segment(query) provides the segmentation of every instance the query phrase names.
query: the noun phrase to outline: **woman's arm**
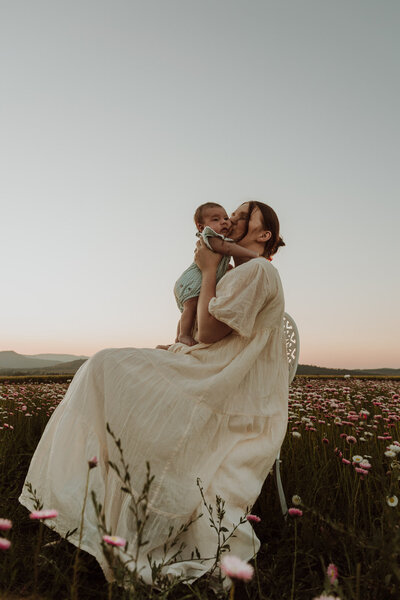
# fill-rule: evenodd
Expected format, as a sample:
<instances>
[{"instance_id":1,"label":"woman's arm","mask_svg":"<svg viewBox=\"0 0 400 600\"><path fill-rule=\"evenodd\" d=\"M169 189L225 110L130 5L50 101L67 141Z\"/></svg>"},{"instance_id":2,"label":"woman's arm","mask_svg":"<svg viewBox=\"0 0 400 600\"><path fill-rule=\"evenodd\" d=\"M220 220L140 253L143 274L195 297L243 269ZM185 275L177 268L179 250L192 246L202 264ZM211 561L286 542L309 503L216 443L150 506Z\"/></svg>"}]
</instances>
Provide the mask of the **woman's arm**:
<instances>
[{"instance_id":1,"label":"woman's arm","mask_svg":"<svg viewBox=\"0 0 400 600\"><path fill-rule=\"evenodd\" d=\"M209 237L208 242L215 252L225 255L232 256L236 258L257 258L259 255L255 252L239 245L233 242L229 242L217 237Z\"/></svg>"},{"instance_id":2,"label":"woman's arm","mask_svg":"<svg viewBox=\"0 0 400 600\"><path fill-rule=\"evenodd\" d=\"M208 310L208 306L211 299L216 296L216 274L218 265L221 259L220 255L212 252L205 245L203 240L198 240L195 255L195 261L202 273L202 281L200 293L197 306L197 323L198 327L197 336L199 342L206 343L212 343L220 340L227 336L232 330L229 326L213 317Z\"/></svg>"}]
</instances>

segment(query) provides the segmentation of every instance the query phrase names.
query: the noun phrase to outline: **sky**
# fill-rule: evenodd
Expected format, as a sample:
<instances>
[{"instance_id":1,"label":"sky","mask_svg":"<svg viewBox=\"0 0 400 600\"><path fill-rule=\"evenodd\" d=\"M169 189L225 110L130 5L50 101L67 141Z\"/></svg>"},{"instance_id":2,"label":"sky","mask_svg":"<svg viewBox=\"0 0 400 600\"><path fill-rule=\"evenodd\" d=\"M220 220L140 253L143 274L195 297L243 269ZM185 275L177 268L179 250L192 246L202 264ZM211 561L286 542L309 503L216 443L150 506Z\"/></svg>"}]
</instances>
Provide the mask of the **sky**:
<instances>
[{"instance_id":1,"label":"sky","mask_svg":"<svg viewBox=\"0 0 400 600\"><path fill-rule=\"evenodd\" d=\"M149 347L173 341L179 316L173 293L174 282L192 261L195 242L194 210L204 202L219 202L229 213L251 198L271 205L278 215L285 244L273 259L284 286L286 311L297 321L300 337L300 363L349 368L400 367L399 271L400 245L399 104L400 3L396 0L217 0L0 0L0 243L1 269L0 350L13 350L22 354L53 353L91 354L105 347Z\"/></svg>"}]
</instances>

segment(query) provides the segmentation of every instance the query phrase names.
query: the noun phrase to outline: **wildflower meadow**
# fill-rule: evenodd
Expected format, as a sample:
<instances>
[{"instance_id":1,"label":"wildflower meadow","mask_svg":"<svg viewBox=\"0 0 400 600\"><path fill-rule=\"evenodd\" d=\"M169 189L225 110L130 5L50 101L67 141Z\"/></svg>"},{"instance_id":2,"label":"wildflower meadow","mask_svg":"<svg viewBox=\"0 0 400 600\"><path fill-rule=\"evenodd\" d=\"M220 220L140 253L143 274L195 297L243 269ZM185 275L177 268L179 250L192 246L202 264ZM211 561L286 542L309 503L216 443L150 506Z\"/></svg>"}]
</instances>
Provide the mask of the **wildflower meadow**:
<instances>
[{"instance_id":1,"label":"wildflower meadow","mask_svg":"<svg viewBox=\"0 0 400 600\"><path fill-rule=\"evenodd\" d=\"M101 507L91 489L91 472L98 467L98 457L88 457L87 489L81 505L94 501L99 520L103 551L113 570L115 582L108 583L94 558L54 532L51 526L59 516L52 506L43 506L32 488L36 511L29 513L18 501L32 455L48 420L67 390L70 379L0 380L0 599L81 599L170 598L174 600L216 598L282 600L384 600L400 598L400 423L400 379L385 379L296 377L290 388L288 430L280 455L282 481L289 511L283 516L273 472L267 478L255 505L243 514L242 522L249 520L261 544L260 552L246 563L230 553L229 539L240 525L224 523L224 499L216 496L214 508L204 503L204 512L215 532L215 563L212 572L193 583L165 577L154 564L154 585L146 585L135 570L132 556L129 570L123 558L129 554L129 542L109 531L102 517ZM135 476L124 463L123 450L119 445L121 460L115 467L127 494ZM146 508L146 494L151 483L151 457L148 457L148 481L141 498L131 498L139 529L141 509ZM165 542L176 549L175 559L179 561L179 531ZM109 432L118 446L118 432ZM199 481L199 502L204 497Z\"/></svg>"}]
</instances>

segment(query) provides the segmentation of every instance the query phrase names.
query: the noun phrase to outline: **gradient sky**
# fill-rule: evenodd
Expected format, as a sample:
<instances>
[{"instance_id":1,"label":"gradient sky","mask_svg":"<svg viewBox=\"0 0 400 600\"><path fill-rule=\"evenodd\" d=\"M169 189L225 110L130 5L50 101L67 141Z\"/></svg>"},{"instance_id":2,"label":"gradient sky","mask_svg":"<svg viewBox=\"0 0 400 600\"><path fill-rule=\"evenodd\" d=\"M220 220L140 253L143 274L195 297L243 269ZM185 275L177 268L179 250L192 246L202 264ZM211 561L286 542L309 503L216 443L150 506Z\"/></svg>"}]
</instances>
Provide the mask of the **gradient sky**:
<instances>
[{"instance_id":1,"label":"gradient sky","mask_svg":"<svg viewBox=\"0 0 400 600\"><path fill-rule=\"evenodd\" d=\"M285 289L286 309L296 320L301 334L301 363L347 368L400 367L399 269L400 247L399 104L400 3L396 0L278 0L34 0L0 0L0 132L1 274L0 349L29 354L44 352L91 354L104 347L150 347L173 340L179 315L172 292L174 281L191 262L195 243L193 213L198 204L209 201L219 202L230 212L248 198L267 202L277 211L285 244L274 259Z\"/></svg>"}]
</instances>

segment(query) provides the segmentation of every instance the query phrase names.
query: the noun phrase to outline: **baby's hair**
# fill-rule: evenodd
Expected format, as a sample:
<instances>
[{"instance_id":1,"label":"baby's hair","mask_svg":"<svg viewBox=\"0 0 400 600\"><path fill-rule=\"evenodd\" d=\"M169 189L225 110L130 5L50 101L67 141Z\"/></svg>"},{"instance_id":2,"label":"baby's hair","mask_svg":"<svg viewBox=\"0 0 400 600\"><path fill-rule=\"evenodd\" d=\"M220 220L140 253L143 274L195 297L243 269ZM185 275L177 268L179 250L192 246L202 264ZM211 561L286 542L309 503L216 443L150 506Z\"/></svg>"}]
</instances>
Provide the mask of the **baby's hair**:
<instances>
[{"instance_id":1,"label":"baby's hair","mask_svg":"<svg viewBox=\"0 0 400 600\"><path fill-rule=\"evenodd\" d=\"M203 211L204 209L213 208L223 208L220 204L209 202L206 203L201 205L196 209L194 216L194 220L195 224L200 223L198 224L203 224Z\"/></svg>"}]
</instances>

